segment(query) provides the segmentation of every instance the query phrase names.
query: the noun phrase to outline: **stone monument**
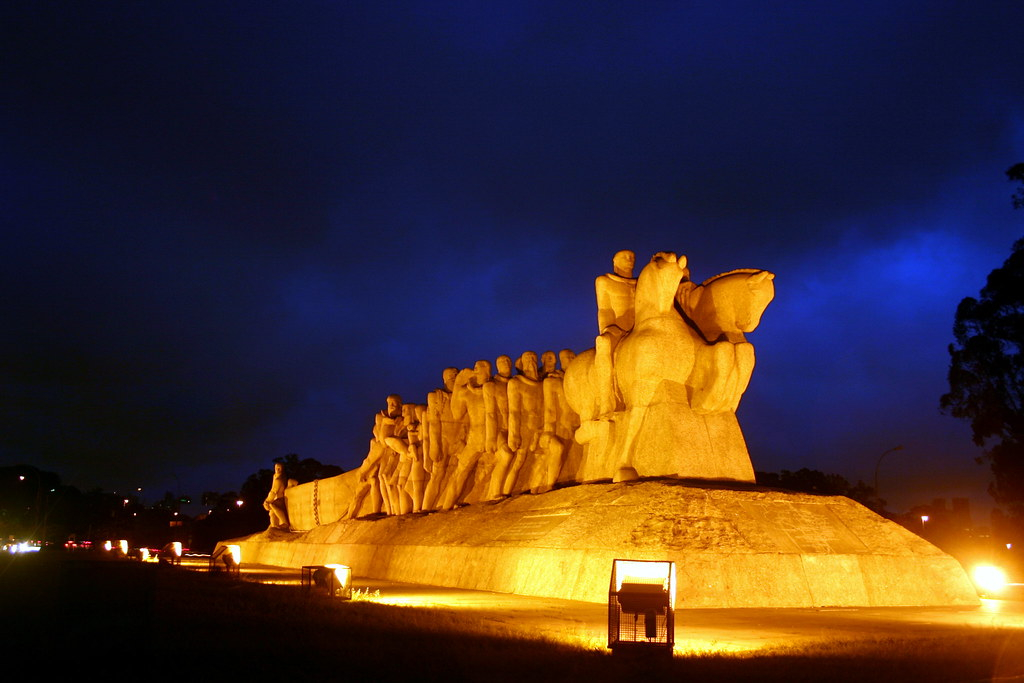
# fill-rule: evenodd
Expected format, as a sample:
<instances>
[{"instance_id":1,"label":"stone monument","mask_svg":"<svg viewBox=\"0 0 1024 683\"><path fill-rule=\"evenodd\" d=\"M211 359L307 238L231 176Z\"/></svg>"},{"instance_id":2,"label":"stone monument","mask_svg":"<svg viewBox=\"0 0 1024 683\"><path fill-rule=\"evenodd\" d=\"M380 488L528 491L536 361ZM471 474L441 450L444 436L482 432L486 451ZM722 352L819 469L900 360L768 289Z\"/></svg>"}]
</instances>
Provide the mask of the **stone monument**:
<instances>
[{"instance_id":1,"label":"stone monument","mask_svg":"<svg viewBox=\"0 0 1024 683\"><path fill-rule=\"evenodd\" d=\"M762 313L774 296L774 274L760 270L737 270L710 278L698 286L690 280L685 257L667 251L655 254L634 282L623 265L634 260L617 253L614 272L596 280L599 332L594 348L580 353L566 372L565 395L582 420L575 439L587 445L587 461L579 477L584 481L602 480L611 469L614 481L628 481L644 475L754 482L754 472L735 413L754 367L754 350L744 335L757 327Z\"/></svg>"},{"instance_id":2,"label":"stone monument","mask_svg":"<svg viewBox=\"0 0 1024 683\"><path fill-rule=\"evenodd\" d=\"M978 599L958 562L915 535L846 498L797 494L758 487L736 412L756 364L753 346L747 339L775 295L772 272L740 268L694 283L684 255L656 252L634 279L635 255L627 249L614 254L611 272L596 278L597 330L594 347L580 353L525 350L496 360L476 360L470 367L442 371L443 387L429 393L422 405L406 404L394 393L376 416L368 452L359 470L284 491L292 528L306 533L274 536L266 532L239 541L247 561L288 566L335 562L350 566L356 574L403 581L604 602L612 559L673 560L680 571L676 605L697 607L760 606L786 607L975 604Z\"/></svg>"}]
</instances>

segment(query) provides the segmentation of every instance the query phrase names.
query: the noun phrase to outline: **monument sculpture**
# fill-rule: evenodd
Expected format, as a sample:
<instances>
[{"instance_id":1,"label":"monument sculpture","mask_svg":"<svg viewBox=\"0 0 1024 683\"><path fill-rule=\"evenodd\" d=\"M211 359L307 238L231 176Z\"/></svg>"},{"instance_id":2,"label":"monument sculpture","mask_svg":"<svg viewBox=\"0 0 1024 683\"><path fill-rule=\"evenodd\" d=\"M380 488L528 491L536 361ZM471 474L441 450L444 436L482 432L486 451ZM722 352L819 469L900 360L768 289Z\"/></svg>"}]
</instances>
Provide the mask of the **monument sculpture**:
<instances>
[{"instance_id":1,"label":"monument sculpture","mask_svg":"<svg viewBox=\"0 0 1024 683\"><path fill-rule=\"evenodd\" d=\"M369 450L358 471L358 483L345 517L354 518L359 512L367 495L370 495L370 514L379 514L387 502L388 512L392 511L390 498L386 489L387 471L384 467L396 447L403 448L401 437L404 430L401 422L402 416L402 399L396 393L386 397L386 409L381 411L375 416L373 436L369 443Z\"/></svg>"},{"instance_id":2,"label":"monument sculpture","mask_svg":"<svg viewBox=\"0 0 1024 683\"><path fill-rule=\"evenodd\" d=\"M464 445L455 457L455 470L450 479L441 506L443 510L451 509L464 501L466 483L475 472L476 464L487 451L487 426L486 403L484 396L484 385L492 380L490 363L485 360L478 360L472 369L463 369L456 377L451 401L452 415L457 419L467 419L468 429Z\"/></svg>"},{"instance_id":3,"label":"monument sculpture","mask_svg":"<svg viewBox=\"0 0 1024 683\"><path fill-rule=\"evenodd\" d=\"M459 451L465 440L463 424L455 419L451 410L451 396L458 372L457 368L449 367L442 372L443 387L435 390L428 394L421 433L423 441L425 475L427 480L424 493L422 509L428 511L436 510L450 474L449 469L451 456Z\"/></svg>"},{"instance_id":4,"label":"monument sculpture","mask_svg":"<svg viewBox=\"0 0 1024 683\"><path fill-rule=\"evenodd\" d=\"M598 332L594 347L577 355L570 349L554 352L522 351L513 365L510 355L500 355L495 361L496 375L489 360L477 360L471 369L446 368L442 374L443 387L428 394L423 405L403 404L397 394L387 397L387 409L376 416L373 434L346 517L385 513L392 515L451 509L467 502L493 501L526 492L544 493L563 483L630 480L651 475L753 482L753 470L735 414L754 367L754 351L744 334L755 329L774 294L773 273L752 269L734 270L697 283L691 281L685 256L658 251L634 279L635 254L627 249L614 254L611 272L595 278Z\"/></svg>"},{"instance_id":5,"label":"monument sculpture","mask_svg":"<svg viewBox=\"0 0 1024 683\"><path fill-rule=\"evenodd\" d=\"M754 482L753 471L735 413L754 366L754 351L743 335L755 329L764 310L774 296L773 274L762 270L733 271L695 284L690 279L685 257L669 252L656 253L633 284L625 267L632 260L617 253L614 273L596 280L600 330L593 349L582 352L567 369L564 381L567 400L582 419L575 439L588 445L585 480L598 479L611 468L613 481L631 480L641 476L668 476ZM631 310L627 310L630 289L634 292ZM617 294L613 299L608 293L614 284Z\"/></svg>"},{"instance_id":6,"label":"monument sculpture","mask_svg":"<svg viewBox=\"0 0 1024 683\"><path fill-rule=\"evenodd\" d=\"M597 330L594 347L578 353L526 350L494 360L478 360L469 368L443 370L443 386L429 393L422 404L405 403L394 393L375 417L368 451L359 469L286 495L292 527L309 531L278 536L266 532L241 540L248 561L297 567L336 561L365 576L435 585L605 602L609 567L615 558L671 560L679 568L675 602L686 607L788 607L977 604L977 596L958 562L922 539L849 499L759 488L735 413L755 368L754 348L747 339L775 294L773 273L743 268L693 282L685 256L659 251L634 276L635 254L622 250L613 256L611 272L596 278ZM266 504L274 526L285 524L283 474L278 472Z\"/></svg>"},{"instance_id":7,"label":"monument sculpture","mask_svg":"<svg viewBox=\"0 0 1024 683\"><path fill-rule=\"evenodd\" d=\"M290 527L286 502L286 490L291 482L285 475L283 463L275 463L271 488L263 504L264 509L268 511L270 524L269 528L288 531Z\"/></svg>"}]
</instances>

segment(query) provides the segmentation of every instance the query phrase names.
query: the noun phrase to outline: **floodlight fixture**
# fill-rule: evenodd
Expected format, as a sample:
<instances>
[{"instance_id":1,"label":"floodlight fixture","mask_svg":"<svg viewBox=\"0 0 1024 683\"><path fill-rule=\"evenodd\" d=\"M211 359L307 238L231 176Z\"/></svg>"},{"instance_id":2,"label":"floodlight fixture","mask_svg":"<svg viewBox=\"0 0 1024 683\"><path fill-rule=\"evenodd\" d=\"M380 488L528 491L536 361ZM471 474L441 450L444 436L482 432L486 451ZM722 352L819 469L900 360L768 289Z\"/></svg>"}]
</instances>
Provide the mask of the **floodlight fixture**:
<instances>
[{"instance_id":1,"label":"floodlight fixture","mask_svg":"<svg viewBox=\"0 0 1024 683\"><path fill-rule=\"evenodd\" d=\"M1008 583L1007 576L1004 570L998 567L991 565L980 565L973 568L971 575L972 580L981 596L997 596L1001 594L1006 590Z\"/></svg>"},{"instance_id":2,"label":"floodlight fixture","mask_svg":"<svg viewBox=\"0 0 1024 683\"><path fill-rule=\"evenodd\" d=\"M613 565L609 589L608 616L608 646L615 653L634 653L645 652L665 654L671 656L674 645L674 607L676 588L675 564L671 561L615 559Z\"/></svg>"},{"instance_id":3,"label":"floodlight fixture","mask_svg":"<svg viewBox=\"0 0 1024 683\"><path fill-rule=\"evenodd\" d=\"M333 597L336 596L345 599L351 599L352 595L352 573L351 568L345 565L337 564L327 564L323 566L330 571L328 578L327 590L329 595Z\"/></svg>"}]
</instances>

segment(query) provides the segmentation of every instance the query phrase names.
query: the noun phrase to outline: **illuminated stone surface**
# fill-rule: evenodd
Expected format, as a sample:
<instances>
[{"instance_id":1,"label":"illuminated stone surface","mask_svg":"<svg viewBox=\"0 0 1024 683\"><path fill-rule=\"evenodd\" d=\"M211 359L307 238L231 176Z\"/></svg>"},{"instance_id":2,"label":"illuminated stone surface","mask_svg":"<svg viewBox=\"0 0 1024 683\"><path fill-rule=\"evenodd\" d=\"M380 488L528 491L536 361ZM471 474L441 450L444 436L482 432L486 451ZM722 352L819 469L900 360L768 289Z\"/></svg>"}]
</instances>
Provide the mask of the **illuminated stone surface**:
<instances>
[{"instance_id":1,"label":"illuminated stone surface","mask_svg":"<svg viewBox=\"0 0 1024 683\"><path fill-rule=\"evenodd\" d=\"M338 521L301 534L270 531L239 540L246 562L293 567L334 562L352 567L355 575L417 583L601 602L606 601L611 563L616 558L673 560L678 572L677 607L789 607L977 604L977 596L959 563L919 537L846 498L787 493L739 485L730 488L688 485L677 480L653 480L610 484L590 484L559 489L540 495L524 495L485 505L472 505L446 513Z\"/></svg>"},{"instance_id":2,"label":"illuminated stone surface","mask_svg":"<svg viewBox=\"0 0 1024 683\"><path fill-rule=\"evenodd\" d=\"M582 421L575 440L586 444L585 460L575 479L591 482L612 476L616 481L648 476L661 476L754 482L754 472L735 413L754 367L754 351L744 334L755 329L766 306L774 296L774 274L758 270L738 270L711 278L699 285L690 281L685 257L669 252L656 253L633 284L620 253L616 255L615 272L596 280L599 332L594 348L580 354L565 373L565 394ZM635 291L632 311L627 311L630 287Z\"/></svg>"},{"instance_id":3,"label":"illuminated stone surface","mask_svg":"<svg viewBox=\"0 0 1024 683\"><path fill-rule=\"evenodd\" d=\"M388 408L376 415L373 433L345 517L454 509L457 505L495 500L525 492L541 493L563 484L657 476L753 482L753 469L735 413L754 367L754 351L744 334L754 329L774 294L772 273L756 270L736 270L697 284L690 281L685 257L659 251L634 279L634 253L622 250L613 257L613 271L595 279L598 329L594 347L577 356L571 350L520 353L513 369L510 355L496 358L494 375L489 360L477 360L470 369L447 368L443 374L444 387L429 393L421 405L404 406L399 396L388 396Z\"/></svg>"},{"instance_id":4,"label":"illuminated stone surface","mask_svg":"<svg viewBox=\"0 0 1024 683\"><path fill-rule=\"evenodd\" d=\"M759 270L735 270L696 284L690 280L685 257L661 251L633 279L634 254L625 250L614 255L613 272L597 278L598 332L594 347L574 356L572 351L519 354L513 374L509 355L496 358L494 376L489 361L442 372L444 387L429 393L423 405L405 405L394 395L377 416L368 452L359 470L286 490L287 510L294 534L274 529L238 541L247 562L293 567L334 562L350 566L356 575L425 584L605 602L613 559L652 559L676 561L678 607L788 607L976 604L975 590L957 562L912 533L849 500L757 489L746 445L735 414L754 367L754 349L746 339L774 295L773 274Z\"/></svg>"}]
</instances>

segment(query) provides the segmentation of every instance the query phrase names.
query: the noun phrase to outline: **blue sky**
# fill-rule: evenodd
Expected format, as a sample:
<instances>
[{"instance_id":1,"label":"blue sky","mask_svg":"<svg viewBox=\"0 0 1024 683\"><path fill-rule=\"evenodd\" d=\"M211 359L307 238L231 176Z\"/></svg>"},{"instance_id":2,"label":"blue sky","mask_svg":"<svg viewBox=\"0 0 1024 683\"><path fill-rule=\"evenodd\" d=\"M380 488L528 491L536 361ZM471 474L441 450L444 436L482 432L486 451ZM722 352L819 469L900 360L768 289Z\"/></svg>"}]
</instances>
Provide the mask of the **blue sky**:
<instances>
[{"instance_id":1,"label":"blue sky","mask_svg":"<svg viewBox=\"0 0 1024 683\"><path fill-rule=\"evenodd\" d=\"M441 369L503 354L591 346L596 324L592 284L618 249L633 248L641 262L660 249L686 253L696 279L743 266L776 271L777 297L754 334L759 363L740 412L756 470L815 468L870 482L879 453L898 445L880 472L881 494L899 508L940 496L969 495L984 504L988 470L976 465L967 427L939 414L956 303L978 291L1021 233L1024 213L1013 211L1004 170L1024 159L1024 8L1018 2L887 2L623 3L586 2L6 3L0 15L0 201L2 205L0 332L0 461L52 468L77 485L187 492L233 489L273 457L292 452L352 469L363 457L373 414L391 391L415 402L440 383Z\"/></svg>"}]
</instances>

